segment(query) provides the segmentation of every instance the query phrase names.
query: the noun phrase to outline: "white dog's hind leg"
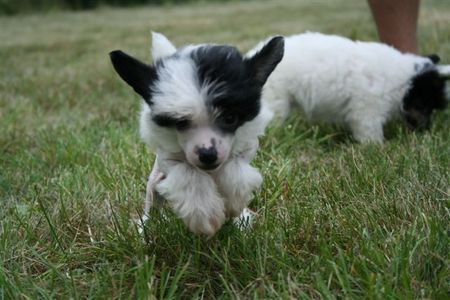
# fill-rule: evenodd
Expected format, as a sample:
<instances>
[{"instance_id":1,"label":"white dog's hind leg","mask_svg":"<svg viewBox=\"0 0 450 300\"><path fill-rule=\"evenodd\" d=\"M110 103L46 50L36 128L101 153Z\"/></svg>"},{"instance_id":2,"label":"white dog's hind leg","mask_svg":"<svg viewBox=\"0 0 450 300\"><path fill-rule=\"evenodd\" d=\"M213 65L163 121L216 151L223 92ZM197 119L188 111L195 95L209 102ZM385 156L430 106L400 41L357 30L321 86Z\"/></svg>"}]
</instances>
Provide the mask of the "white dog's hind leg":
<instances>
[{"instance_id":1,"label":"white dog's hind leg","mask_svg":"<svg viewBox=\"0 0 450 300\"><path fill-rule=\"evenodd\" d=\"M172 207L175 212L184 222L193 233L204 234L209 237L213 236L225 221L224 204L223 200L218 193L216 187L214 180L207 174L194 168L186 163L177 163L169 168L165 178L156 186L156 190L165 198Z\"/></svg>"},{"instance_id":2,"label":"white dog's hind leg","mask_svg":"<svg viewBox=\"0 0 450 300\"><path fill-rule=\"evenodd\" d=\"M264 87L263 91L263 95L261 100L269 109L273 114L273 121L280 123L284 122L287 118L289 114L291 106L291 101L288 95L283 91L279 91L274 87L272 87L273 83L269 81Z\"/></svg>"}]
</instances>

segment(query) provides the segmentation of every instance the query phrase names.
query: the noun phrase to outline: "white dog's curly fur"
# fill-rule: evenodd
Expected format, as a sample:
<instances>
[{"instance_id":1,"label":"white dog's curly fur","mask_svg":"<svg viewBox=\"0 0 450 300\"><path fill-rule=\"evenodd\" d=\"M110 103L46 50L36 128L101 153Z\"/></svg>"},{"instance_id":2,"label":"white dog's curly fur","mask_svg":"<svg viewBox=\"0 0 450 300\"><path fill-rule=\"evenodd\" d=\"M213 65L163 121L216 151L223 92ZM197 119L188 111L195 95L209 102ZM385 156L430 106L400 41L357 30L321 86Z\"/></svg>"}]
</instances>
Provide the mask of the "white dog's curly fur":
<instances>
[{"instance_id":1,"label":"white dog's curly fur","mask_svg":"<svg viewBox=\"0 0 450 300\"><path fill-rule=\"evenodd\" d=\"M188 46L177 50L165 36L153 32L153 65L147 65L120 51L111 52L111 60L117 72L144 100L140 120L140 131L143 141L158 154L148 181L145 205L145 217L152 205L155 190L166 199L176 214L182 219L192 232L211 236L215 234L227 218L236 217L244 212L251 198L251 193L261 185L262 178L258 170L250 165L258 147L258 136L262 135L273 114L260 103L262 88L267 78L283 56L283 38L277 37L272 39L252 55L244 59L234 47L209 44Z\"/></svg>"},{"instance_id":2,"label":"white dog's curly fur","mask_svg":"<svg viewBox=\"0 0 450 300\"><path fill-rule=\"evenodd\" d=\"M319 120L342 124L350 129L355 139L360 142L383 142L383 126L388 120L403 117L412 128L429 128L432 110L444 108L448 101L445 94L446 86L444 82L448 77L450 70L449 66L437 66L438 56L423 57L411 54L403 54L391 47L380 43L353 41L343 37L313 33L305 33L285 38L285 52L282 60L268 79L263 91L263 102L267 103L278 119L284 120L288 114L292 103L297 103L309 120ZM265 42L252 49L247 55L253 56Z\"/></svg>"}]
</instances>

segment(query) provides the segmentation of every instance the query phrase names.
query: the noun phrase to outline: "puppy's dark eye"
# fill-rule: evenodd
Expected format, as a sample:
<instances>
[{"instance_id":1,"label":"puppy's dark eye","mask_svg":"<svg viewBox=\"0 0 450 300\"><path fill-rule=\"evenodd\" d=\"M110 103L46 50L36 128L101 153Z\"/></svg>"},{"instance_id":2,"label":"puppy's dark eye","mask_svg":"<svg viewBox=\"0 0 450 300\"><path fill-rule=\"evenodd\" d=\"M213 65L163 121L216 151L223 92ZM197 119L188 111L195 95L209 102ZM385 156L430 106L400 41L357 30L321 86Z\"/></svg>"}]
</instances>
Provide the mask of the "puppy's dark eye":
<instances>
[{"instance_id":1,"label":"puppy's dark eye","mask_svg":"<svg viewBox=\"0 0 450 300\"><path fill-rule=\"evenodd\" d=\"M177 129L178 130L184 130L188 128L191 124L192 123L188 120L190 119L179 118L175 118L164 114L159 114L161 115L154 115L152 118L155 123L162 127L173 128Z\"/></svg>"},{"instance_id":2,"label":"puppy's dark eye","mask_svg":"<svg viewBox=\"0 0 450 300\"><path fill-rule=\"evenodd\" d=\"M180 131L184 130L188 128L190 124L189 120L178 120L175 124L175 128Z\"/></svg>"},{"instance_id":3,"label":"puppy's dark eye","mask_svg":"<svg viewBox=\"0 0 450 300\"><path fill-rule=\"evenodd\" d=\"M238 121L238 119L237 115L233 114L224 114L222 118L223 123L225 126L232 127L236 125Z\"/></svg>"}]
</instances>

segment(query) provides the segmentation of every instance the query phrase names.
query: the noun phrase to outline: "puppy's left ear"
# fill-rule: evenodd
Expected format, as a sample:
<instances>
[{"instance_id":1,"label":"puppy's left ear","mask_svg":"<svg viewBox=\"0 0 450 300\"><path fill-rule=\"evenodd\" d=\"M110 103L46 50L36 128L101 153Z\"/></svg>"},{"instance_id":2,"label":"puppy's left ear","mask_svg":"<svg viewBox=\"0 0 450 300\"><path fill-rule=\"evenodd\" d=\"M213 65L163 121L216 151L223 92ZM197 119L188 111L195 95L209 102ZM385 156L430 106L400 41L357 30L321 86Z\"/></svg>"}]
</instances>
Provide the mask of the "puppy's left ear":
<instances>
[{"instance_id":1,"label":"puppy's left ear","mask_svg":"<svg viewBox=\"0 0 450 300\"><path fill-rule=\"evenodd\" d=\"M175 46L169 41L167 37L160 33L154 32L152 32L152 51L153 62L155 63L156 61L168 56L172 55L177 51Z\"/></svg>"},{"instance_id":2,"label":"puppy's left ear","mask_svg":"<svg viewBox=\"0 0 450 300\"><path fill-rule=\"evenodd\" d=\"M284 37L278 36L273 38L260 49L256 54L251 57L246 59L246 65L250 68L252 76L254 76L258 83L263 86L269 76L281 60L284 54Z\"/></svg>"},{"instance_id":3,"label":"puppy's left ear","mask_svg":"<svg viewBox=\"0 0 450 300\"><path fill-rule=\"evenodd\" d=\"M119 50L117 50L109 53L111 61L116 71L124 81L130 85L134 90L137 93L149 104L151 104L151 91L150 87L152 82L156 79L157 75L154 67L148 65L125 53Z\"/></svg>"}]
</instances>

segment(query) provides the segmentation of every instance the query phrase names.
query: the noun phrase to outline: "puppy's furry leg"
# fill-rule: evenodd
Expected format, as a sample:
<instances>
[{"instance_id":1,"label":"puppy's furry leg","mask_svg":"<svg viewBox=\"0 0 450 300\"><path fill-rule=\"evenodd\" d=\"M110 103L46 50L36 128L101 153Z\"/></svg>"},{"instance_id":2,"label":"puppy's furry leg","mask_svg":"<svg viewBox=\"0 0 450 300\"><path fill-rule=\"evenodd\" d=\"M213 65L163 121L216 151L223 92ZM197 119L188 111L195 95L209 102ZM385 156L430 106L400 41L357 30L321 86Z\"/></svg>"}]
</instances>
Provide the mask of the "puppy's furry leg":
<instances>
[{"instance_id":1,"label":"puppy's furry leg","mask_svg":"<svg viewBox=\"0 0 450 300\"><path fill-rule=\"evenodd\" d=\"M154 203L155 195L155 187L160 181L164 179L164 174L160 170L158 164L158 158L156 158L151 172L148 178L146 189L146 194L144 202L144 212L141 218L135 219L134 221L138 226L138 230L141 235L144 231L144 226L145 222L149 219L149 212Z\"/></svg>"},{"instance_id":2,"label":"puppy's furry leg","mask_svg":"<svg viewBox=\"0 0 450 300\"><path fill-rule=\"evenodd\" d=\"M146 188L146 194L144 202L144 209L143 222L145 222L149 217L149 212L151 208L153 205L155 197L155 188L158 183L162 180L164 179L164 175L160 170L158 164L158 158L156 158L151 172L149 176Z\"/></svg>"},{"instance_id":3,"label":"puppy's furry leg","mask_svg":"<svg viewBox=\"0 0 450 300\"><path fill-rule=\"evenodd\" d=\"M252 194L253 191L260 187L263 179L258 170L249 165L249 164L246 160L238 158L234 158L223 166L216 180L221 193L225 196L225 209L228 217L236 217L240 215L244 208L246 208L251 200Z\"/></svg>"},{"instance_id":4,"label":"puppy's furry leg","mask_svg":"<svg viewBox=\"0 0 450 300\"><path fill-rule=\"evenodd\" d=\"M186 163L180 162L171 166L167 171L166 178L157 185L156 189L170 204L177 215L182 219L192 232L200 234L204 234L210 237L213 236L225 221L224 203L217 191L215 183L211 176L193 167Z\"/></svg>"}]
</instances>

